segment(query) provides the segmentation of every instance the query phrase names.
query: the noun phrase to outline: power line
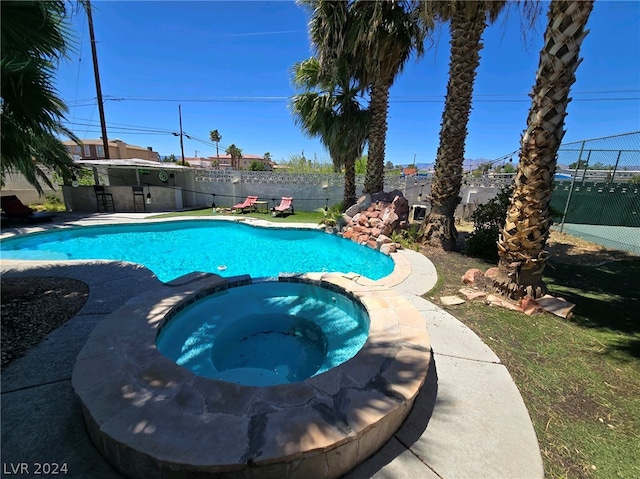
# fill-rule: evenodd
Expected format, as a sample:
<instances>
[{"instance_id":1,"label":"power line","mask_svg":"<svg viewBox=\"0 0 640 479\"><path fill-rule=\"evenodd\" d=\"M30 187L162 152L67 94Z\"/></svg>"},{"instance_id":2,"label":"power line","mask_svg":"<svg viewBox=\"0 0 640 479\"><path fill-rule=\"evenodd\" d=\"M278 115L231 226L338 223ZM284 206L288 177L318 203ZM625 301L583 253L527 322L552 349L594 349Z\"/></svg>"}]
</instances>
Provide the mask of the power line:
<instances>
[{"instance_id":1,"label":"power line","mask_svg":"<svg viewBox=\"0 0 640 479\"><path fill-rule=\"evenodd\" d=\"M204 99L193 99L175 98L171 99L165 98L106 98L105 101L112 101L151 102L159 102L180 103L184 102L191 103L273 103L286 102L290 101L291 97L224 97ZM616 101L633 101L640 100L640 97L623 97L619 98L609 97L603 98L573 98L572 102ZM474 99L473 103L529 103L532 101L526 97L522 99ZM390 103L443 103L444 97L437 99L421 99L415 98L406 100L392 98L388 99Z\"/></svg>"},{"instance_id":2,"label":"power line","mask_svg":"<svg viewBox=\"0 0 640 479\"><path fill-rule=\"evenodd\" d=\"M131 133L130 134L164 135L174 135L179 134L174 130L137 125L108 122L109 130L114 133L123 134ZM99 124L98 124L89 119L78 119L79 121L64 121L65 124L83 127L88 127L85 133L101 133L95 129L99 128ZM183 135L189 139L214 148L216 144L207 140L195 136L187 132L183 131ZM228 146L218 144L218 147L226 150ZM94 130L89 129L94 127Z\"/></svg>"}]
</instances>

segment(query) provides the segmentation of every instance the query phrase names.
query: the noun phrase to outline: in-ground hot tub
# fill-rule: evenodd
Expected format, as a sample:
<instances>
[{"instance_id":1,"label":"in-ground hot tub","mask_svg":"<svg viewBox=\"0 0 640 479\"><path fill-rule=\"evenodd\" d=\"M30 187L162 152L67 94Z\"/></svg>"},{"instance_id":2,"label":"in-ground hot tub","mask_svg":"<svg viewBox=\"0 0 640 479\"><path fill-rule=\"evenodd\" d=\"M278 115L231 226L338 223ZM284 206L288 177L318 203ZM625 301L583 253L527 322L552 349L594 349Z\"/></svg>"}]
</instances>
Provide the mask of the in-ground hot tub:
<instances>
[{"instance_id":1,"label":"in-ground hot tub","mask_svg":"<svg viewBox=\"0 0 640 479\"><path fill-rule=\"evenodd\" d=\"M369 316L359 301L338 291L307 283L295 282L266 281L235 288L230 288L197 301L180 312L160 329L156 344L161 353L200 376L251 386L266 386L303 381L338 366L354 356L366 342L369 330Z\"/></svg>"},{"instance_id":2,"label":"in-ground hot tub","mask_svg":"<svg viewBox=\"0 0 640 479\"><path fill-rule=\"evenodd\" d=\"M156 344L159 333L175 319L205 303L207 298L242 297L249 288L290 292L290 285L266 282L253 283L250 277L221 278L215 275L191 275L131 300L100 323L93 331L77 359L73 374L73 386L81 401L87 429L96 448L120 472L128 477L184 477L192 473L202 477L340 477L372 454L390 438L408 414L425 379L430 359L430 345L422 316L408 301L385 287L335 274L309 274L278 278L283 283L295 283L294 291L311 291L317 296L333 298L369 318L369 334L361 348L339 365L319 371L330 353L326 354L317 371L305 379L289 377L282 364L264 366L269 381L286 379L288 383L273 385L245 385L199 375L161 353ZM249 329L227 326L218 330L220 345L243 343ZM218 374L224 361L230 361L228 371L242 369L240 356L224 355L217 357L212 347L207 353ZM318 322L304 318L294 329L284 329L294 339L299 334L319 337ZM257 333L280 331L281 317L264 331L259 326ZM233 378L255 377L254 372L234 371ZM316 355L302 347L304 354Z\"/></svg>"}]
</instances>

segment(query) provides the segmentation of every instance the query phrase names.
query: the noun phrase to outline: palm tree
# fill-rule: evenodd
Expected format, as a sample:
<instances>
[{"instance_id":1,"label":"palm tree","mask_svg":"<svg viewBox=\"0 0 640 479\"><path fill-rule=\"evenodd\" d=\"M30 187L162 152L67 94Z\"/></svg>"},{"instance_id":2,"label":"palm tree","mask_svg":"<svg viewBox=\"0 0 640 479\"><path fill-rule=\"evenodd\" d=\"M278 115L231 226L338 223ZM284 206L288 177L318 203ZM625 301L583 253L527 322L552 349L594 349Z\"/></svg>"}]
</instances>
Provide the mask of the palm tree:
<instances>
[{"instance_id":1,"label":"palm tree","mask_svg":"<svg viewBox=\"0 0 640 479\"><path fill-rule=\"evenodd\" d=\"M362 154L366 142L369 129L370 115L368 111L362 108L359 99L359 87L345 66L334 71L332 77L321 74L319 62L315 57L293 65L293 81L295 86L306 91L293 97L290 107L296 121L310 137L319 137L330 153L336 171L345 168L345 180L343 204L344 209L356 203L355 162Z\"/></svg>"},{"instance_id":2,"label":"palm tree","mask_svg":"<svg viewBox=\"0 0 640 479\"><path fill-rule=\"evenodd\" d=\"M593 1L576 0L572 1L552 0L549 7L547 26L532 95L532 102L527 121L527 127L521 139L520 159L510 206L508 211L505 225L498 243L499 261L499 274L494 280L503 292L512 298L520 298L527 294L535 298L545 295L546 289L542 276L548 254L544 249L550 228L549 206L553 188L553 181L559 147L564 134L564 121L567 111L570 88L575 81L575 73L580 62L580 47L588 32L585 27L593 7Z\"/></svg>"},{"instance_id":3,"label":"palm tree","mask_svg":"<svg viewBox=\"0 0 640 479\"><path fill-rule=\"evenodd\" d=\"M449 251L455 247L457 235L454 220L455 210L460 201L460 192L468 122L471 109L474 82L482 48L481 38L487 25L495 21L507 2L486 0L488 1L427 1L421 5L425 24L433 23L434 19L450 22L451 45L448 83L439 141L431 190L431 212L423 225L421 234L423 242Z\"/></svg>"},{"instance_id":4,"label":"palm tree","mask_svg":"<svg viewBox=\"0 0 640 479\"><path fill-rule=\"evenodd\" d=\"M231 144L226 150L226 153L231 156L231 163L232 169L239 169L239 160L243 157L242 153L242 149L238 148L235 144Z\"/></svg>"},{"instance_id":5,"label":"palm tree","mask_svg":"<svg viewBox=\"0 0 640 479\"><path fill-rule=\"evenodd\" d=\"M369 90L370 98L371 125L369 135L369 149L364 191L370 194L384 190L384 167L389 89L413 52L420 55L424 52L423 45L425 32L413 2L399 0L336 2L309 0L302 3L311 9L310 34L323 72L335 67L348 58L350 67L362 90Z\"/></svg>"},{"instance_id":6,"label":"palm tree","mask_svg":"<svg viewBox=\"0 0 640 479\"><path fill-rule=\"evenodd\" d=\"M370 96L371 126L369 137L369 149L364 191L371 194L384 190L384 173L389 91L396 77L402 71L413 51L420 57L424 52L425 31L417 14L417 10L411 9L412 3L394 0L373 1L354 1L353 8L355 18L354 27L357 35L355 53L362 63L357 71L357 76L363 84L370 84Z\"/></svg>"},{"instance_id":7,"label":"palm tree","mask_svg":"<svg viewBox=\"0 0 640 479\"><path fill-rule=\"evenodd\" d=\"M28 181L40 194L44 193L42 182L55 189L40 165L54 169L66 182L71 179L75 167L71 157L57 135L63 134L78 142L77 137L61 124L67 111L65 104L58 98L53 82L57 62L66 55L71 40L67 18L66 1L0 1L1 29L1 52L0 69L1 85L0 122L2 149L0 156L0 186L4 186L6 174L15 171L22 173Z\"/></svg>"},{"instance_id":8,"label":"palm tree","mask_svg":"<svg viewBox=\"0 0 640 479\"><path fill-rule=\"evenodd\" d=\"M222 139L222 135L219 133L217 129L216 130L210 131L210 140L216 144L216 157L219 164L219 143Z\"/></svg>"}]
</instances>

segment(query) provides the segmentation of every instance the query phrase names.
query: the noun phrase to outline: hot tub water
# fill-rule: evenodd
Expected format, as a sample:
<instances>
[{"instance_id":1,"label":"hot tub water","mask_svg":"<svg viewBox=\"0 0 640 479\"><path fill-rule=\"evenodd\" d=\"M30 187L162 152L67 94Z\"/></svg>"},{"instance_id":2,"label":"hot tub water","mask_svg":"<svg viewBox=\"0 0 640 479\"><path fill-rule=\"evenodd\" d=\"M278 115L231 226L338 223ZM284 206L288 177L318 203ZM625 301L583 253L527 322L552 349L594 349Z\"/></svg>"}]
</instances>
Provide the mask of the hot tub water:
<instances>
[{"instance_id":1,"label":"hot tub water","mask_svg":"<svg viewBox=\"0 0 640 479\"><path fill-rule=\"evenodd\" d=\"M201 299L183 310L162 327L156 342L158 349L178 364L201 376L247 385L260 386L299 382L328 370L353 357L366 341L370 324L366 311L356 300L334 291L310 284L267 281L229 289Z\"/></svg>"}]
</instances>

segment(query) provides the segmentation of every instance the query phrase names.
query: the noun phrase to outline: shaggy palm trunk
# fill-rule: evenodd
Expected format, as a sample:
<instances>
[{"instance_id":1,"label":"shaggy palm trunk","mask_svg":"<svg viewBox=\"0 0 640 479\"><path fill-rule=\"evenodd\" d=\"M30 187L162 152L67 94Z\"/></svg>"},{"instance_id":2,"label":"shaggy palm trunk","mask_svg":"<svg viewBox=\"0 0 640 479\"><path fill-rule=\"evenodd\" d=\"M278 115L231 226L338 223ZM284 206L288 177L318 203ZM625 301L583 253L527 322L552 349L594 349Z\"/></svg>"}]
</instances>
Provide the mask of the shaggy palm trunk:
<instances>
[{"instance_id":1,"label":"shaggy palm trunk","mask_svg":"<svg viewBox=\"0 0 640 479\"><path fill-rule=\"evenodd\" d=\"M351 206L356 203L356 195L355 172L355 161L358 155L354 157L349 157L352 159L345 159L344 188L344 204L343 206L345 210Z\"/></svg>"},{"instance_id":2,"label":"shaggy palm trunk","mask_svg":"<svg viewBox=\"0 0 640 479\"><path fill-rule=\"evenodd\" d=\"M528 116L527 127L521 140L520 160L513 193L504 228L498 243L499 257L499 274L494 281L499 288L510 297L515 299L528 295L536 298L546 294L546 289L542 276L548 254L544 249L550 229L549 206L551 197L558 150L564 135L564 119L567 114L570 88L575 81L575 72L580 62L579 55L581 44L588 32L585 27L593 6L593 1L564 1L552 0L548 15L549 20L532 95L532 104Z\"/></svg>"},{"instance_id":3,"label":"shaggy palm trunk","mask_svg":"<svg viewBox=\"0 0 640 479\"><path fill-rule=\"evenodd\" d=\"M457 236L454 220L455 210L460 201L459 197L462 180L463 166L467 128L471 107L474 82L480 57L479 52L482 48L481 37L486 25L484 8L479 3L476 15L472 17L461 8L451 17L451 48L449 78L442 120L439 143L431 192L431 213L425 221L421 235L423 243L446 250L451 250L455 247Z\"/></svg>"},{"instance_id":4,"label":"shaggy palm trunk","mask_svg":"<svg viewBox=\"0 0 640 479\"><path fill-rule=\"evenodd\" d=\"M388 101L390 82L381 82L375 81L371 88L371 96L369 109L371 114L371 123L369 135L369 149L364 186L364 193L375 193L383 191L384 187L384 170L385 148L387 125L387 119Z\"/></svg>"}]
</instances>

